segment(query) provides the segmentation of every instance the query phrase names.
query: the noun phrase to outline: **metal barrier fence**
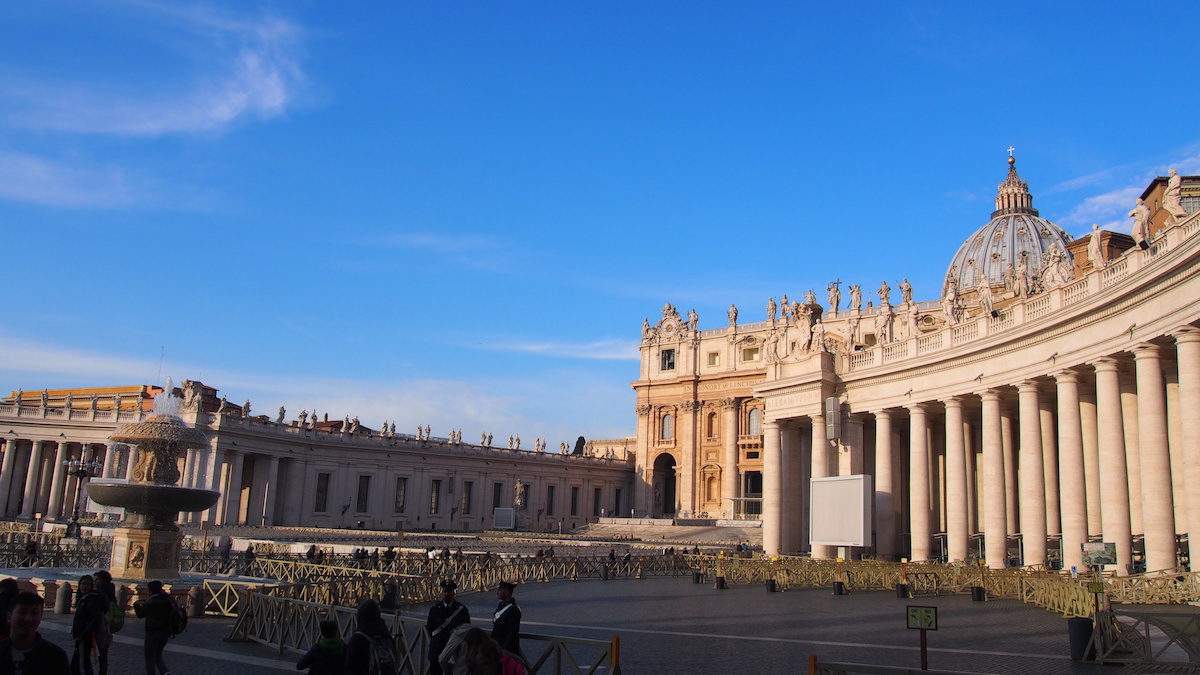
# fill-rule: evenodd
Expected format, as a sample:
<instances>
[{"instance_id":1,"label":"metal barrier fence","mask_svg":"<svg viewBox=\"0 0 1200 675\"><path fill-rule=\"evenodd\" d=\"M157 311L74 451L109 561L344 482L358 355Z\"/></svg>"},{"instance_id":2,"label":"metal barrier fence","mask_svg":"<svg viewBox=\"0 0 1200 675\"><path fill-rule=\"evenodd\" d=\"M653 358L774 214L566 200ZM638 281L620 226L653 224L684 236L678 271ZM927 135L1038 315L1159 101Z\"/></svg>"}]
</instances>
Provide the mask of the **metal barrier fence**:
<instances>
[{"instance_id":1,"label":"metal barrier fence","mask_svg":"<svg viewBox=\"0 0 1200 675\"><path fill-rule=\"evenodd\" d=\"M1101 611L1097 615L1092 636L1087 647L1086 660L1104 664L1129 664L1172 667L1195 667L1200 661L1200 615L1190 610L1158 608L1152 609L1124 607L1118 610Z\"/></svg>"},{"instance_id":2,"label":"metal barrier fence","mask_svg":"<svg viewBox=\"0 0 1200 675\"><path fill-rule=\"evenodd\" d=\"M71 567L89 569L103 569L108 567L111 550L111 539L86 539L82 545L62 545L54 538L52 543L39 546L36 555L31 556L26 554L25 545L19 542L0 544L0 568L35 567Z\"/></svg>"},{"instance_id":3,"label":"metal barrier fence","mask_svg":"<svg viewBox=\"0 0 1200 675\"><path fill-rule=\"evenodd\" d=\"M252 641L275 647L279 652L303 653L320 639L319 623L323 620L336 620L341 635L352 635L356 629L356 608L307 601L270 595L249 591L246 595L241 613L230 636L231 640ZM592 675L599 672L619 674L619 640L615 637L610 641L521 633L522 648L529 660L528 672L532 674L563 675ZM424 619L392 614L390 624L399 657L399 674L425 675L429 665L426 656L430 637Z\"/></svg>"}]
</instances>

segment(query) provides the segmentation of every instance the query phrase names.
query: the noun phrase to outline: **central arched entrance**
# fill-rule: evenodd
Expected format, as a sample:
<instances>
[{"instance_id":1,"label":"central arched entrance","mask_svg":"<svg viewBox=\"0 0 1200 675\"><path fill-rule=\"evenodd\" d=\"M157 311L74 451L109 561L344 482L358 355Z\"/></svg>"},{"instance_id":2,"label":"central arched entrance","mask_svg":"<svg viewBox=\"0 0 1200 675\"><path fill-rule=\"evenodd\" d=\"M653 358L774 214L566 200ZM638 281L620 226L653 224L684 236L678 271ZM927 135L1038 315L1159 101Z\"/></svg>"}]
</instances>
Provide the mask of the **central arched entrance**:
<instances>
[{"instance_id":1,"label":"central arched entrance","mask_svg":"<svg viewBox=\"0 0 1200 675\"><path fill-rule=\"evenodd\" d=\"M676 462L673 456L668 453L664 453L656 458L653 465L653 477L651 515L655 517L673 517L676 510Z\"/></svg>"}]
</instances>

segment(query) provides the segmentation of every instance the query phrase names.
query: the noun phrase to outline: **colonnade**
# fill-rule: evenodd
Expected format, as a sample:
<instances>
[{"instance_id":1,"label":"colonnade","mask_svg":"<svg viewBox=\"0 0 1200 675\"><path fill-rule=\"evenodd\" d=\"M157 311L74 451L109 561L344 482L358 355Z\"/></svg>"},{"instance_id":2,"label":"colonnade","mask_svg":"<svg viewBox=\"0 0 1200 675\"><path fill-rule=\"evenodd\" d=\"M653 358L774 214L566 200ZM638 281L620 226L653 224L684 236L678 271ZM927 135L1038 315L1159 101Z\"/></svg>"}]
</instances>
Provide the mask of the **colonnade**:
<instances>
[{"instance_id":1,"label":"colonnade","mask_svg":"<svg viewBox=\"0 0 1200 675\"><path fill-rule=\"evenodd\" d=\"M100 470L95 476L107 478L130 478L136 461L131 461L131 448L123 444L108 444L85 441L32 439L15 436L4 439L3 458L0 462L0 511L3 517L35 518L39 514L49 520L67 520L73 513L79 490L79 478L69 473L68 461L100 462Z\"/></svg>"},{"instance_id":2,"label":"colonnade","mask_svg":"<svg viewBox=\"0 0 1200 675\"><path fill-rule=\"evenodd\" d=\"M1003 568L1014 556L1026 565L1045 563L1061 554L1062 567L1083 569L1082 546L1086 541L1115 543L1118 569L1122 574L1134 568L1136 539L1148 571L1177 567L1177 537L1200 525L1200 490L1182 488L1200 484L1200 330L1186 325L1168 335L1084 363L1061 365L1045 375L875 410L856 401L853 383L849 383L841 414L847 421L839 439L825 439L826 423L821 415L769 421L764 428L764 544L768 550L803 551L807 505L791 505L784 487L809 484L788 475L799 465L808 465L810 477L854 474L857 463L874 476L874 552L920 560L943 556L953 563L981 557L992 568ZM826 547L812 546L813 557L828 557ZM944 536L944 551L934 546Z\"/></svg>"}]
</instances>

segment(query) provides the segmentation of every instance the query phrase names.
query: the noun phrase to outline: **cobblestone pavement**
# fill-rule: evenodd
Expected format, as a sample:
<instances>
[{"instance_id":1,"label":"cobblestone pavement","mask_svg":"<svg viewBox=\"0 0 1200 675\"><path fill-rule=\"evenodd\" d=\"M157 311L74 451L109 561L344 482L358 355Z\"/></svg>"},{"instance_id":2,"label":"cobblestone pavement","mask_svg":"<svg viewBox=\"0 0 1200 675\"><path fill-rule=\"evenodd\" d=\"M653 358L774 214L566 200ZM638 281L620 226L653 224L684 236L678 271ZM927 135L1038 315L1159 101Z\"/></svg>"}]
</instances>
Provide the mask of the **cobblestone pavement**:
<instances>
[{"instance_id":1,"label":"cobblestone pavement","mask_svg":"<svg viewBox=\"0 0 1200 675\"><path fill-rule=\"evenodd\" d=\"M1066 621L1061 617L1010 599L975 602L965 595L899 599L889 592L856 592L842 597L820 589L768 593L763 586L733 586L722 592L684 577L640 580L590 581L522 585L515 592L524 612L523 632L605 639L620 634L622 671L627 675L658 673L804 673L809 652L826 661L919 667L919 632L905 628L906 605L937 606L939 629L928 633L929 665L932 669L1007 675L1133 673L1136 669L1076 664L1069 660ZM192 620L186 633L171 641L165 656L173 674L264 675L275 670L294 671L295 655L252 643L225 643L234 619L208 618ZM130 617L111 650L112 675L144 673L141 651L142 623ZM490 594L460 595L478 624L486 626L496 602ZM69 649L69 616L45 615L42 635Z\"/></svg>"}]
</instances>

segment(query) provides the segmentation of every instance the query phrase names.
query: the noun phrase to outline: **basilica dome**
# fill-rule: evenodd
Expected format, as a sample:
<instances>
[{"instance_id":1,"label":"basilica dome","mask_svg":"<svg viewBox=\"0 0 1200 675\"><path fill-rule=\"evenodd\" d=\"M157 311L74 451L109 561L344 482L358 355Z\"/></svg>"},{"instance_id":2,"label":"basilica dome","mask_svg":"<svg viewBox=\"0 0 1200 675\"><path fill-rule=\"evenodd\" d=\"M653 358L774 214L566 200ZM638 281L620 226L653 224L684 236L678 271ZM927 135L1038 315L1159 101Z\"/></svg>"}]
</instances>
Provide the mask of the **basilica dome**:
<instances>
[{"instance_id":1,"label":"basilica dome","mask_svg":"<svg viewBox=\"0 0 1200 675\"><path fill-rule=\"evenodd\" d=\"M1008 161L1010 166L1006 180L999 185L995 211L991 215L991 220L964 242L951 261L943 285L943 298L952 279L958 292L969 291L978 287L985 277L990 284L1003 284L1008 266L1020 270L1022 262L1032 274L1041 269L1051 250L1057 245L1066 259L1070 260L1067 244L1073 239L1056 224L1039 216L1038 211L1032 207L1032 197L1028 190L1028 183L1019 177L1015 168L1015 158L1009 157Z\"/></svg>"}]
</instances>

